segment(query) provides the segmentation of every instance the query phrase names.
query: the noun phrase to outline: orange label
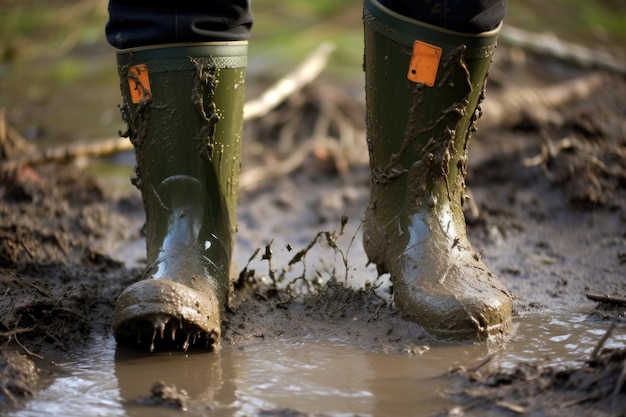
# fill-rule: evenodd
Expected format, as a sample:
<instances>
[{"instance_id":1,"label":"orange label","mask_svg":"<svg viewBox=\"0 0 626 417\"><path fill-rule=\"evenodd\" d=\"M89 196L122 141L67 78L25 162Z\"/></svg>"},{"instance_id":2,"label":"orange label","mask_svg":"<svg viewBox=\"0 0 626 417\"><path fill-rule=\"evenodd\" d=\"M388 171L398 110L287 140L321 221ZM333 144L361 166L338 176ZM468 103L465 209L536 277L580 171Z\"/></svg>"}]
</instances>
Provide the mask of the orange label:
<instances>
[{"instance_id":1,"label":"orange label","mask_svg":"<svg viewBox=\"0 0 626 417\"><path fill-rule=\"evenodd\" d=\"M137 104L142 100L149 101L151 98L151 92L147 66L144 64L140 64L129 67L128 81L132 103Z\"/></svg>"},{"instance_id":2,"label":"orange label","mask_svg":"<svg viewBox=\"0 0 626 417\"><path fill-rule=\"evenodd\" d=\"M419 41L415 41L409 67L407 78L411 81L418 83L422 83L430 87L434 86L435 81L442 52L441 48Z\"/></svg>"}]
</instances>

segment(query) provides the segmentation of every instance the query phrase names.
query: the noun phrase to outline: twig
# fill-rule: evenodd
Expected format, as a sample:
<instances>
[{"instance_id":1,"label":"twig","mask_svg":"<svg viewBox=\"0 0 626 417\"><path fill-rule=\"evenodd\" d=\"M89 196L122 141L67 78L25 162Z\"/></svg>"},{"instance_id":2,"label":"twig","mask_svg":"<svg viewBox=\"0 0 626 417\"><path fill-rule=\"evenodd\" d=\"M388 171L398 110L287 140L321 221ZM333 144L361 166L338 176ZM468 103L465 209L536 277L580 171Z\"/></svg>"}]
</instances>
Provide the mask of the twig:
<instances>
[{"instance_id":1,"label":"twig","mask_svg":"<svg viewBox=\"0 0 626 417\"><path fill-rule=\"evenodd\" d=\"M35 165L55 161L61 162L71 160L79 157L92 156L99 156L133 150L132 143L126 138L109 138L90 143L84 143L72 144L67 146L42 149L31 153L16 157L0 163L0 170L12 170L24 165Z\"/></svg>"},{"instance_id":2,"label":"twig","mask_svg":"<svg viewBox=\"0 0 626 417\"><path fill-rule=\"evenodd\" d=\"M620 61L606 52L590 49L583 46L563 41L554 36L542 34L533 33L517 28L505 25L500 33L499 40L503 43L525 49L538 54L548 55L567 62L576 64L585 68L593 68L606 70L622 75L626 74L626 63Z\"/></svg>"},{"instance_id":3,"label":"twig","mask_svg":"<svg viewBox=\"0 0 626 417\"><path fill-rule=\"evenodd\" d=\"M593 351L591 352L590 357L590 361L595 361L600 351L612 333L615 328L615 324L616 323L612 322L606 332L599 340Z\"/></svg>"},{"instance_id":4,"label":"twig","mask_svg":"<svg viewBox=\"0 0 626 417\"><path fill-rule=\"evenodd\" d=\"M472 373L476 372L483 367L489 363L494 359L495 355L496 354L490 354L486 356L485 357L473 367L467 369L467 373Z\"/></svg>"},{"instance_id":5,"label":"twig","mask_svg":"<svg viewBox=\"0 0 626 417\"><path fill-rule=\"evenodd\" d=\"M33 328L17 328L12 330L4 332L0 332L0 337L2 337L13 338L16 334L25 333L33 331Z\"/></svg>"},{"instance_id":6,"label":"twig","mask_svg":"<svg viewBox=\"0 0 626 417\"><path fill-rule=\"evenodd\" d=\"M589 293L587 293L586 296L588 299L602 303L609 304L626 304L626 297L613 296L597 294Z\"/></svg>"},{"instance_id":7,"label":"twig","mask_svg":"<svg viewBox=\"0 0 626 417\"><path fill-rule=\"evenodd\" d=\"M13 337L13 339L28 355L36 357L43 360L45 358L44 357L31 351L21 343L18 339L16 333Z\"/></svg>"},{"instance_id":8,"label":"twig","mask_svg":"<svg viewBox=\"0 0 626 417\"><path fill-rule=\"evenodd\" d=\"M619 395L626 379L626 358L622 364L622 368L614 389L612 396L612 408L617 411Z\"/></svg>"},{"instance_id":9,"label":"twig","mask_svg":"<svg viewBox=\"0 0 626 417\"><path fill-rule=\"evenodd\" d=\"M381 302L380 302L373 314L373 315L369 317L367 321L370 322L378 319L379 313L382 307L388 305L383 301Z\"/></svg>"},{"instance_id":10,"label":"twig","mask_svg":"<svg viewBox=\"0 0 626 417\"><path fill-rule=\"evenodd\" d=\"M286 159L272 165L271 168L262 166L255 167L241 173L239 180L239 186L241 190L253 188L258 183L271 179L281 177L299 168L313 150L315 144L309 141L302 144Z\"/></svg>"},{"instance_id":11,"label":"twig","mask_svg":"<svg viewBox=\"0 0 626 417\"><path fill-rule=\"evenodd\" d=\"M56 367L62 368L63 367L74 365L79 363L79 361L75 361L65 362L60 363L53 361L51 361L51 364Z\"/></svg>"},{"instance_id":12,"label":"twig","mask_svg":"<svg viewBox=\"0 0 626 417\"><path fill-rule=\"evenodd\" d=\"M524 407L513 403L508 402L508 401L501 400L495 402L495 405L518 414L527 414L528 410Z\"/></svg>"},{"instance_id":13,"label":"twig","mask_svg":"<svg viewBox=\"0 0 626 417\"><path fill-rule=\"evenodd\" d=\"M258 98L249 102L244 105L244 119L247 120L261 117L265 115L288 97L298 91L317 77L325 67L330 55L335 48L334 44L326 42L321 44L298 68L281 79Z\"/></svg>"},{"instance_id":14,"label":"twig","mask_svg":"<svg viewBox=\"0 0 626 417\"><path fill-rule=\"evenodd\" d=\"M559 153L564 150L569 150L574 147L572 139L568 137L562 139L554 143L550 141L545 132L541 132L541 136L544 142L541 146L541 152L533 157L525 158L522 162L523 166L528 168L545 164L556 158Z\"/></svg>"},{"instance_id":15,"label":"twig","mask_svg":"<svg viewBox=\"0 0 626 417\"><path fill-rule=\"evenodd\" d=\"M15 277L24 283L30 286L40 293L40 294L49 298L53 298L53 296L50 292L31 282L25 278L19 275L15 275L17 276Z\"/></svg>"},{"instance_id":16,"label":"twig","mask_svg":"<svg viewBox=\"0 0 626 417\"><path fill-rule=\"evenodd\" d=\"M557 406L562 409L567 408L584 403L585 402L597 400L602 396L596 392L591 394L587 395L568 401L562 403Z\"/></svg>"}]
</instances>

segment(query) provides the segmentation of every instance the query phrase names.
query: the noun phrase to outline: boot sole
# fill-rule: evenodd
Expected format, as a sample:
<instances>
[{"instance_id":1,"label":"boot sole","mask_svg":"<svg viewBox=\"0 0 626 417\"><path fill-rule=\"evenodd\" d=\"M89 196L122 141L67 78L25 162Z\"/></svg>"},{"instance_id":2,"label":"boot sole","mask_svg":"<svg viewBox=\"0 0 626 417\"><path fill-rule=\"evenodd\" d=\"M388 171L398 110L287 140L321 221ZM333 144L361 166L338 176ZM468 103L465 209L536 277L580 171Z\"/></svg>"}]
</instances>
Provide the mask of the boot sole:
<instances>
[{"instance_id":1,"label":"boot sole","mask_svg":"<svg viewBox=\"0 0 626 417\"><path fill-rule=\"evenodd\" d=\"M215 349L219 344L221 333L221 308L218 299L212 294L207 295L179 283L163 279L147 279L136 283L127 288L117 300L113 326L117 343L138 347L147 347L150 351L161 350L186 350L192 347L207 349Z\"/></svg>"}]
</instances>

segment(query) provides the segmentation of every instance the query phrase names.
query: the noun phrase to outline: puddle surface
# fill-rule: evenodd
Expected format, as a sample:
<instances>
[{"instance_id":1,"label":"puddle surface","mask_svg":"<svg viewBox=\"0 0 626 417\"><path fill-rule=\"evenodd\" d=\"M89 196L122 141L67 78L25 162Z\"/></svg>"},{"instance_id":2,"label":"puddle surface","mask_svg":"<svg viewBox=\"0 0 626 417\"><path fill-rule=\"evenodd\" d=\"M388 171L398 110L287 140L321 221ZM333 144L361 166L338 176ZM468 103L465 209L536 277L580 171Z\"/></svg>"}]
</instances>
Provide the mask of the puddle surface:
<instances>
[{"instance_id":1,"label":"puddle surface","mask_svg":"<svg viewBox=\"0 0 626 417\"><path fill-rule=\"evenodd\" d=\"M324 340L312 339L264 341L238 348L226 347L216 353L138 356L134 353L116 351L114 339L96 339L88 349L77 353L62 366L55 369L52 383L22 409L7 415L15 417L61 415L66 416L178 416L184 414L178 409L144 406L137 402L138 397L147 397L153 383L161 380L188 392L190 400L185 416L255 416L262 410L290 409L308 413L322 413L334 416L392 415L397 416L431 415L452 406L440 397L446 386L445 379L439 377L454 365L473 366L488 353L486 346L435 346L420 355L388 354L361 348L348 340ZM516 335L497 353L492 365L510 366L517 361L547 361L552 364L573 364L588 356L607 329L598 327L597 321L586 320L587 315L562 313L548 316L533 315L517 318ZM626 327L616 328L606 347L623 347L626 342Z\"/></svg>"}]
</instances>

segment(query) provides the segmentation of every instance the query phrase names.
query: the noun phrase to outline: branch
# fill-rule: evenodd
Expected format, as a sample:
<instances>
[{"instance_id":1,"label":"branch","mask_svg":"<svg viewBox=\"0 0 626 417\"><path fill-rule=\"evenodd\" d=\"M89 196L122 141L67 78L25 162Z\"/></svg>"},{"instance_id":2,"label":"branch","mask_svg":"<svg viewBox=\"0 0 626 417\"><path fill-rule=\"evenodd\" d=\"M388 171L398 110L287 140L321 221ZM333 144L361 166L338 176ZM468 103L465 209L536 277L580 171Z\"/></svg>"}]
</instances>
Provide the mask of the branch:
<instances>
[{"instance_id":1,"label":"branch","mask_svg":"<svg viewBox=\"0 0 626 417\"><path fill-rule=\"evenodd\" d=\"M302 87L310 83L319 75L326 65L329 57L335 48L334 44L326 42L321 44L296 70L288 74L271 87L257 99L249 102L244 105L244 120L248 120L262 117L280 104L288 97L302 89Z\"/></svg>"},{"instance_id":2,"label":"branch","mask_svg":"<svg viewBox=\"0 0 626 417\"><path fill-rule=\"evenodd\" d=\"M564 61L576 64L584 68L592 68L605 70L626 76L626 63L622 62L606 52L587 48L583 46L562 41L554 36L543 34L532 33L521 29L505 25L502 29L498 39L503 43L528 50L535 53L551 56Z\"/></svg>"},{"instance_id":3,"label":"branch","mask_svg":"<svg viewBox=\"0 0 626 417\"><path fill-rule=\"evenodd\" d=\"M599 302L605 304L623 305L626 306L626 297L614 296L600 294L588 293L585 295L588 299Z\"/></svg>"},{"instance_id":4,"label":"branch","mask_svg":"<svg viewBox=\"0 0 626 417\"><path fill-rule=\"evenodd\" d=\"M41 149L34 152L15 157L0 163L0 171L9 171L24 165L36 165L54 161L59 162L64 162L81 157L90 156L100 156L133 150L132 143L126 138L108 138L89 143L77 143L66 146Z\"/></svg>"}]
</instances>

